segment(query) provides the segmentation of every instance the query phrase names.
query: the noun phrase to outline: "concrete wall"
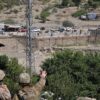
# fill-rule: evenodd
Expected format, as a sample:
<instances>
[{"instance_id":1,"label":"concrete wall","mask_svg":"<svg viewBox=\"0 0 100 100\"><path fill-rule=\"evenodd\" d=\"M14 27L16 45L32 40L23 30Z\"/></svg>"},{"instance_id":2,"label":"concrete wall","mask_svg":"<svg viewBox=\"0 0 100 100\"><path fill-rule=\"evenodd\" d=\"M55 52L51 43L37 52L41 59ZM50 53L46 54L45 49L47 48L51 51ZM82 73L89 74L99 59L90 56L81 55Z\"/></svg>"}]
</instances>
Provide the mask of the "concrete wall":
<instances>
[{"instance_id":1,"label":"concrete wall","mask_svg":"<svg viewBox=\"0 0 100 100\"><path fill-rule=\"evenodd\" d=\"M92 36L70 36L54 37L50 37L36 38L32 40L33 51L34 50L35 50L43 48L48 48L56 46L61 46L59 47L64 46L68 46L73 45L71 46L75 45L73 46L78 45L83 45L95 43L100 43L100 35L94 35ZM26 47L26 38L24 37L0 37L0 44L3 44L4 46L5 47L0 47L0 52L13 52L11 53L16 52L21 53L25 53Z\"/></svg>"},{"instance_id":2,"label":"concrete wall","mask_svg":"<svg viewBox=\"0 0 100 100\"><path fill-rule=\"evenodd\" d=\"M34 51L36 50L40 50L44 48L44 49L47 48L45 49L52 47L59 47L70 46L81 45L92 44L99 43L100 45L100 35L95 36L95 35L93 36L73 36L57 37L50 37L40 38L36 38L32 40L33 49ZM23 37L6 37L2 36L1 38L0 36L0 44L2 44L5 46L1 47L0 48L0 55L3 55L4 54L10 57L14 57L18 58L20 64L23 64L21 65L26 66L26 51L25 53L26 49L26 39L23 35ZM38 66L37 63L39 63L38 61L36 64L35 66ZM36 56L36 59L37 60L40 60L38 59L37 58Z\"/></svg>"},{"instance_id":3,"label":"concrete wall","mask_svg":"<svg viewBox=\"0 0 100 100\"><path fill-rule=\"evenodd\" d=\"M64 46L68 46L83 45L95 43L97 44L98 42L100 45L100 35L96 35L98 36L72 36L58 37L53 37L43 38L39 38L35 39L39 42L37 42L37 48L40 49L44 48L48 48L56 46L61 46L59 47Z\"/></svg>"},{"instance_id":4,"label":"concrete wall","mask_svg":"<svg viewBox=\"0 0 100 100\"><path fill-rule=\"evenodd\" d=\"M13 37L0 37L0 43L4 45L4 47L0 47L0 52L23 52L24 48L25 50L25 45L22 45L24 44L19 41L20 40L22 39L19 39L19 40L15 38Z\"/></svg>"},{"instance_id":5,"label":"concrete wall","mask_svg":"<svg viewBox=\"0 0 100 100\"><path fill-rule=\"evenodd\" d=\"M25 51L25 45L23 45L23 43L19 42L23 40L22 39L11 37L6 36L2 36L1 38L0 36L0 44L3 44L5 46L1 47L0 48L0 55L6 55L11 58L15 58L13 57L18 58L19 63L23 65L24 66L26 66L26 64L25 60L26 62L25 58L26 60L25 54L26 56Z\"/></svg>"}]
</instances>

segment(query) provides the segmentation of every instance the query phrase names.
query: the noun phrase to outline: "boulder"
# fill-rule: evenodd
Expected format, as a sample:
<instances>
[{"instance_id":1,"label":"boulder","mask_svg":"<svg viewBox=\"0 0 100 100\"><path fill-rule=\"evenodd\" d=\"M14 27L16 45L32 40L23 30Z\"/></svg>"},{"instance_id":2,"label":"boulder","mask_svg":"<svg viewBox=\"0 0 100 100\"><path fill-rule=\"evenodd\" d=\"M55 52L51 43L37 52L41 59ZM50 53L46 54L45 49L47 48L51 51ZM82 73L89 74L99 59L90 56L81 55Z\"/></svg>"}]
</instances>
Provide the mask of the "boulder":
<instances>
[{"instance_id":1,"label":"boulder","mask_svg":"<svg viewBox=\"0 0 100 100\"><path fill-rule=\"evenodd\" d=\"M95 98L83 97L78 97L77 100L97 100Z\"/></svg>"}]
</instances>

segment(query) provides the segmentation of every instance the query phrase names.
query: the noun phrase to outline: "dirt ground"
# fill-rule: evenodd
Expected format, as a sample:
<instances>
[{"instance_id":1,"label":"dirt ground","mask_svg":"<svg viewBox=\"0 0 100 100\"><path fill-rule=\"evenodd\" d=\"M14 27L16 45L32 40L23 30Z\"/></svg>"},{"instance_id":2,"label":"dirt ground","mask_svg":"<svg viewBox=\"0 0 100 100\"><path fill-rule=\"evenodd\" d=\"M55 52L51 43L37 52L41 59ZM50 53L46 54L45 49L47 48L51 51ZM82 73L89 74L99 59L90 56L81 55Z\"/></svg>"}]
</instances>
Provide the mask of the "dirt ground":
<instances>
[{"instance_id":1,"label":"dirt ground","mask_svg":"<svg viewBox=\"0 0 100 100\"><path fill-rule=\"evenodd\" d=\"M46 19L50 20L45 23L41 23L45 26L49 25L49 27L54 25L57 26L58 26L58 22L61 26L62 24L62 22L66 20L68 20L72 22L77 26L93 25L100 25L100 21L82 21L77 18L74 18L70 15L75 12L76 12L78 8L77 7L73 7L63 8L62 9L54 7L53 5L56 3L54 1L56 0L51 0L51 2L47 4L44 3L44 4L40 2L35 0L32 6L33 23L33 26L36 26L35 24L39 24L37 26L40 26L41 25L40 20L36 18L38 16L39 17L41 12L44 8L51 7L51 12L50 16ZM26 20L25 15L26 11L26 7L25 5L21 5L19 6L14 6L13 8L9 9L3 9L5 10L1 11L0 16L0 21L2 22L7 19L11 19L15 21L17 23L22 25L26 25ZM19 13L14 13L14 10L17 10L18 12ZM52 11L53 10L56 9L56 11L54 14ZM99 12L100 14L100 9L99 9L95 12Z\"/></svg>"}]
</instances>

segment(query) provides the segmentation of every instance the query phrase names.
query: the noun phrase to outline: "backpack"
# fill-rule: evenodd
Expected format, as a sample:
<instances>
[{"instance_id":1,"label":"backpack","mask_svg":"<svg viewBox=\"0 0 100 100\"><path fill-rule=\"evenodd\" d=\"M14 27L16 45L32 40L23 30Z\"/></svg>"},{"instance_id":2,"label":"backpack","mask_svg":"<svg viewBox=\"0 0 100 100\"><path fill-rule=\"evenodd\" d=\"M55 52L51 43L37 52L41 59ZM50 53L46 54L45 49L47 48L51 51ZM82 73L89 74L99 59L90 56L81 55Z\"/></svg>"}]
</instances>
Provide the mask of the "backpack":
<instances>
[{"instance_id":1,"label":"backpack","mask_svg":"<svg viewBox=\"0 0 100 100\"><path fill-rule=\"evenodd\" d=\"M36 100L35 97L36 96L34 92L34 89L31 87L27 87L29 88L24 88L21 90L19 90L18 95L17 93L19 100Z\"/></svg>"}]
</instances>

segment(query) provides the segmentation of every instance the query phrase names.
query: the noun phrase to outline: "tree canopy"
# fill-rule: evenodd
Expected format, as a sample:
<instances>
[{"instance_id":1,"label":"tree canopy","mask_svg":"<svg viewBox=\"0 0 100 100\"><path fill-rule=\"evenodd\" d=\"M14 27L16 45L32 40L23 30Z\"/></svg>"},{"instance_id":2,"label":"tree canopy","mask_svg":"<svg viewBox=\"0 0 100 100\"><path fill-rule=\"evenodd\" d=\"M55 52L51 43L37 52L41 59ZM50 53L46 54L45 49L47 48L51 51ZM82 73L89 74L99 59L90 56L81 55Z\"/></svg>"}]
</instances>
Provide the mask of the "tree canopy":
<instances>
[{"instance_id":1,"label":"tree canopy","mask_svg":"<svg viewBox=\"0 0 100 100\"><path fill-rule=\"evenodd\" d=\"M46 71L47 70L48 75L47 80L47 85L45 89L46 91L50 91L54 93L53 100L58 100L59 97L63 98L60 100L77 100L75 99L79 96L85 96L97 98L97 100L100 100L100 54L96 53L95 54L89 53L84 54L81 52L75 52L67 50L64 51L55 53L52 57L48 59L44 62L43 67Z\"/></svg>"}]
</instances>

